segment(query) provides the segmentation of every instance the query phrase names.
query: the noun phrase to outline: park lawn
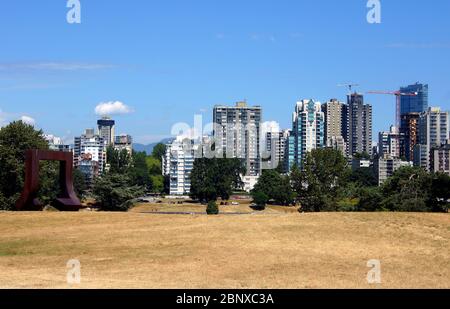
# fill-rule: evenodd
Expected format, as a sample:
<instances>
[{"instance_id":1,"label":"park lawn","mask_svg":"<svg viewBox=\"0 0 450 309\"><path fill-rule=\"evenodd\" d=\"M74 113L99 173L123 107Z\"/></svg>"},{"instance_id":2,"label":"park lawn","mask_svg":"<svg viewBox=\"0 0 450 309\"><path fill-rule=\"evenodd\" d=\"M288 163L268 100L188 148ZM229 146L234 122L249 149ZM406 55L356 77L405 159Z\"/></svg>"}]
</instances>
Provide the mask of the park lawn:
<instances>
[{"instance_id":1,"label":"park lawn","mask_svg":"<svg viewBox=\"0 0 450 309\"><path fill-rule=\"evenodd\" d=\"M273 208L268 212L258 212L241 215L221 215L217 216L145 214L139 212L119 213L86 212L74 213L43 212L29 213L0 213L0 288L72 288L66 283L67 260L78 259L81 263L81 283L78 288L450 288L450 216L446 214L384 213L331 213L309 214L289 213ZM367 262L372 259L381 260L382 285L369 285L367 281Z\"/></svg>"}]
</instances>

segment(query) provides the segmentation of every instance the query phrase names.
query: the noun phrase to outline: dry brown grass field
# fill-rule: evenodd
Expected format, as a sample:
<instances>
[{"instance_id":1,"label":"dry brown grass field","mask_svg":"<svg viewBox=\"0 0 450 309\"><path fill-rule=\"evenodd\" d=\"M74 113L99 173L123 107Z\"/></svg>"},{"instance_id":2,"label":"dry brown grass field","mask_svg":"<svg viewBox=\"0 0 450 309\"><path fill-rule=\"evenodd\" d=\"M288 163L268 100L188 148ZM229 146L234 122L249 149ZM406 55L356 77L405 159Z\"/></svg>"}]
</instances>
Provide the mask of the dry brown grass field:
<instances>
[{"instance_id":1,"label":"dry brown grass field","mask_svg":"<svg viewBox=\"0 0 450 309\"><path fill-rule=\"evenodd\" d=\"M245 212L249 214L216 216L145 214L141 212L161 211L158 205L142 205L127 213L82 212L78 213L0 213L0 288L450 288L450 216L446 214L344 213L300 214L294 211L273 207L264 212L254 213L244 206L222 209L229 212ZM66 283L66 262L71 259L78 259L81 263L81 285L71 286ZM366 277L369 270L366 263L372 259L381 260L382 285L368 285ZM176 206L167 206L162 209L169 212L179 210ZM185 210L195 212L200 207L186 206Z\"/></svg>"}]
</instances>

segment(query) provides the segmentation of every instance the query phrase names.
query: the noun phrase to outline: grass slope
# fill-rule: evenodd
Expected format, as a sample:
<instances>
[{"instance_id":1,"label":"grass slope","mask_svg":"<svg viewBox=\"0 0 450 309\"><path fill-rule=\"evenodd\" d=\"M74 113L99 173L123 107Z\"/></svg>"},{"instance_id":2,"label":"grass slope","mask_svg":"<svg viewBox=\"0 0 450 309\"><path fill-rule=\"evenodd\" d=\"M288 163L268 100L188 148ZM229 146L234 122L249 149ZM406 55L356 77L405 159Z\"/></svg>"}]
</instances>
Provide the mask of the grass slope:
<instances>
[{"instance_id":1,"label":"grass slope","mask_svg":"<svg viewBox=\"0 0 450 309\"><path fill-rule=\"evenodd\" d=\"M0 213L0 288L69 288L66 282L66 264L69 259L80 259L83 279L80 288L371 288L366 279L368 259L380 259L382 264L382 288L450 288L450 216L445 214L352 213L290 214L273 210L267 213L232 216L151 215L138 213Z\"/></svg>"}]
</instances>

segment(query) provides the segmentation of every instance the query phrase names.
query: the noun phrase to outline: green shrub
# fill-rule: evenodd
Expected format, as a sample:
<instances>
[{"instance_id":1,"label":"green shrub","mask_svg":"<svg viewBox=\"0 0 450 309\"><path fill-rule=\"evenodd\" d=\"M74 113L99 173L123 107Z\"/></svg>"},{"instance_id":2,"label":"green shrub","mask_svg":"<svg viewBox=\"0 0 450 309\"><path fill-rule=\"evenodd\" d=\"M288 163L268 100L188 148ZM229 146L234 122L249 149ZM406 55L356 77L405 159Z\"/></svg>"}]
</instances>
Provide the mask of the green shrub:
<instances>
[{"instance_id":1,"label":"green shrub","mask_svg":"<svg viewBox=\"0 0 450 309\"><path fill-rule=\"evenodd\" d=\"M337 202L337 210L335 211L342 212L353 212L357 210L357 206L359 201L358 199L346 198L345 198Z\"/></svg>"},{"instance_id":2,"label":"green shrub","mask_svg":"<svg viewBox=\"0 0 450 309\"><path fill-rule=\"evenodd\" d=\"M257 192L252 192L253 202L257 205L255 206L261 209L265 209L267 203L269 199L269 198L265 193L260 191L255 191Z\"/></svg>"},{"instance_id":3,"label":"green shrub","mask_svg":"<svg viewBox=\"0 0 450 309\"><path fill-rule=\"evenodd\" d=\"M208 215L218 215L219 213L219 208L216 202L214 201L210 201L207 206L207 207L206 211Z\"/></svg>"},{"instance_id":4,"label":"green shrub","mask_svg":"<svg viewBox=\"0 0 450 309\"><path fill-rule=\"evenodd\" d=\"M359 197L359 202L357 206L358 211L364 212L368 212L383 211L382 202L383 197L378 187L374 187L372 188L364 188L360 189L358 193Z\"/></svg>"}]
</instances>

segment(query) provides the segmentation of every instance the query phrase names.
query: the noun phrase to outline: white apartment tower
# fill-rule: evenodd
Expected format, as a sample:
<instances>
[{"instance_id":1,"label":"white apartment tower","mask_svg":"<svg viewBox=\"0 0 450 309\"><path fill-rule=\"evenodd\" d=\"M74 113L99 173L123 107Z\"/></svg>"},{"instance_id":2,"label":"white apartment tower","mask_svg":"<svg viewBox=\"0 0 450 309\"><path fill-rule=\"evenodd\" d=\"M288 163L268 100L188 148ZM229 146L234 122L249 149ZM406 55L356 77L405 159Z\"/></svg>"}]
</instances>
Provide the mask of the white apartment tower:
<instances>
[{"instance_id":1,"label":"white apartment tower","mask_svg":"<svg viewBox=\"0 0 450 309\"><path fill-rule=\"evenodd\" d=\"M429 171L431 169L430 162L430 158L432 149L440 146L446 144L449 137L450 125L449 112L444 112L438 107L430 107L427 111L420 114L419 123L419 144L415 148L415 165L420 166Z\"/></svg>"},{"instance_id":2,"label":"white apartment tower","mask_svg":"<svg viewBox=\"0 0 450 309\"><path fill-rule=\"evenodd\" d=\"M220 157L229 158L237 158L242 159L245 163L247 172L247 176L258 176L261 172L261 132L262 110L261 106L249 106L244 102L238 102L234 107L218 105L214 107L213 114L214 129L213 134L216 145L216 152Z\"/></svg>"},{"instance_id":3,"label":"white apartment tower","mask_svg":"<svg viewBox=\"0 0 450 309\"><path fill-rule=\"evenodd\" d=\"M163 171L163 175L170 177L170 195L179 196L190 195L191 185L190 175L193 169L195 158L196 147L201 147L201 145L194 145L194 141L187 142L178 139L167 145L166 153L162 161Z\"/></svg>"},{"instance_id":4,"label":"white apartment tower","mask_svg":"<svg viewBox=\"0 0 450 309\"><path fill-rule=\"evenodd\" d=\"M294 144L294 164L296 164L300 167L302 167L308 153L317 148L323 148L325 144L324 142L325 116L321 109L321 103L313 100L302 100L297 103L293 115L293 135L295 139Z\"/></svg>"},{"instance_id":5,"label":"white apartment tower","mask_svg":"<svg viewBox=\"0 0 450 309\"><path fill-rule=\"evenodd\" d=\"M284 130L280 132L266 132L266 149L270 156L270 168L274 169L278 168L280 164L284 165L285 158L286 144L290 135L291 131L289 130Z\"/></svg>"},{"instance_id":6,"label":"white apartment tower","mask_svg":"<svg viewBox=\"0 0 450 309\"><path fill-rule=\"evenodd\" d=\"M94 164L98 166L98 173L101 174L103 173L106 162L106 144L103 138L98 135L94 134L94 129L87 129L84 134L79 137L75 137L74 142L74 166L77 168L81 166L82 161L88 159ZM89 175L90 179L98 175ZM86 164L86 162L83 163Z\"/></svg>"},{"instance_id":7,"label":"white apartment tower","mask_svg":"<svg viewBox=\"0 0 450 309\"><path fill-rule=\"evenodd\" d=\"M379 135L378 151L380 156L388 155L393 158L401 158L401 145L402 135L397 127L391 126L390 132L380 132Z\"/></svg>"}]
</instances>

